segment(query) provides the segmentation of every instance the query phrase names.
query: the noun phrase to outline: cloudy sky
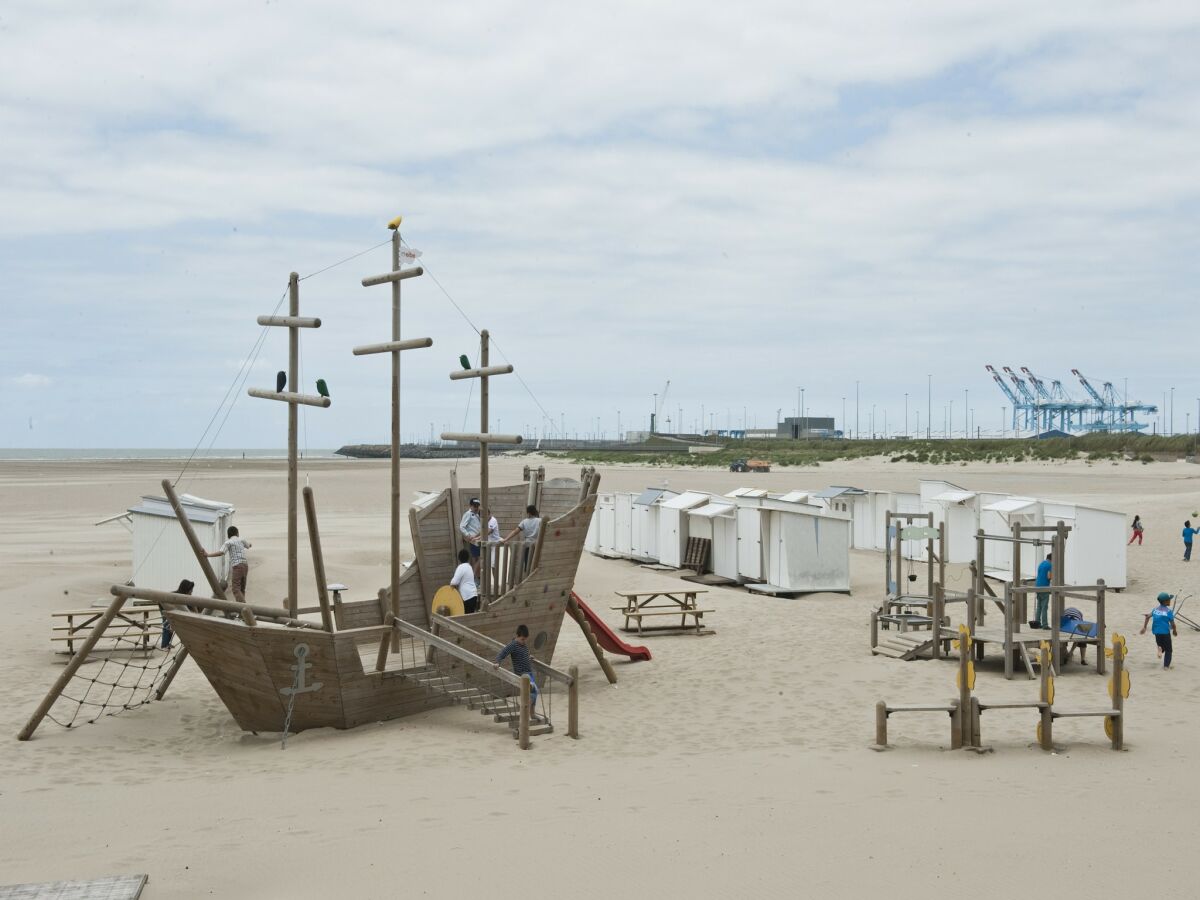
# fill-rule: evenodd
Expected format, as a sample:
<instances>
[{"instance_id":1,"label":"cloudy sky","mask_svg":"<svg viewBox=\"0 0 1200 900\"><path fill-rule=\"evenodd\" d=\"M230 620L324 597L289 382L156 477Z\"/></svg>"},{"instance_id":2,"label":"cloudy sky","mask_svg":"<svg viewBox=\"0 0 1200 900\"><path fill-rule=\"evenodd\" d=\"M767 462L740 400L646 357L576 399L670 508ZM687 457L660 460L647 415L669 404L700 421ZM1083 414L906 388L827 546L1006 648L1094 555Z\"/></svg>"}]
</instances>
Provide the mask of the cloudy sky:
<instances>
[{"instance_id":1,"label":"cloudy sky","mask_svg":"<svg viewBox=\"0 0 1200 900\"><path fill-rule=\"evenodd\" d=\"M1200 6L1193 2L843 2L527 4L507 3L16 3L0 7L0 398L0 447L193 447L215 415L215 447L279 447L285 439L283 407L246 397L238 375L293 270L304 276L386 240L393 215L433 275L404 284L404 332L436 343L405 358L405 436L477 421L467 384L446 379L460 354L477 355L477 337L446 296L493 335L530 390L511 377L494 382L493 411L502 431L565 427L571 433L645 427L655 394L671 381L663 415L691 430L704 414L715 426L766 425L794 411L801 385L809 413L853 417L856 381L864 433L872 410L896 432L909 394L910 428L927 423L927 375L933 374L933 426L940 432L951 400L958 431L966 404L983 430L998 430L1005 401L983 365L1027 366L1079 392L1071 367L1152 403L1176 387L1175 430L1197 421L1200 262ZM309 447L387 440L388 361L350 356L351 346L389 338L389 289L360 287L360 278L389 268L387 247L302 281L301 310L326 324L304 336L305 381L328 380L334 406L305 414ZM269 387L286 363L286 333L274 329L257 357L247 385Z\"/></svg>"}]
</instances>

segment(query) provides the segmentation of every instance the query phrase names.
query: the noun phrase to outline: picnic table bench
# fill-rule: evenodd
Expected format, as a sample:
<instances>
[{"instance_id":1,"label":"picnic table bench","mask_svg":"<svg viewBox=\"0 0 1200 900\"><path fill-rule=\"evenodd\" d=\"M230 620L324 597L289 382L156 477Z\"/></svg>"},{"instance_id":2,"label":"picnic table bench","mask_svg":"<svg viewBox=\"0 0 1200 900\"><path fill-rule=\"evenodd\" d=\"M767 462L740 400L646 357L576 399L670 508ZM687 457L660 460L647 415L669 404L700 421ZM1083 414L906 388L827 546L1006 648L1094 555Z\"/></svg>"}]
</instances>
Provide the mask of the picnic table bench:
<instances>
[{"instance_id":1,"label":"picnic table bench","mask_svg":"<svg viewBox=\"0 0 1200 900\"><path fill-rule=\"evenodd\" d=\"M125 605L106 628L102 640L113 641L113 646L106 649L138 649L148 650L157 639L161 629L162 619L160 608L156 605ZM66 624L52 624L51 642L66 642L66 653L74 654L74 642L84 640L107 610L106 606L52 612L52 620L66 619Z\"/></svg>"},{"instance_id":2,"label":"picnic table bench","mask_svg":"<svg viewBox=\"0 0 1200 900\"><path fill-rule=\"evenodd\" d=\"M624 605L611 607L625 617L624 631L643 634L649 631L682 631L698 634L712 633L704 628L703 616L716 610L698 608L697 601L698 595L708 591L691 589L648 591L614 591L625 600ZM680 616L679 624L643 626L643 617ZM660 598L669 602L656 604L652 602ZM688 624L689 616L695 624ZM636 627L631 626L631 621L636 622Z\"/></svg>"}]
</instances>

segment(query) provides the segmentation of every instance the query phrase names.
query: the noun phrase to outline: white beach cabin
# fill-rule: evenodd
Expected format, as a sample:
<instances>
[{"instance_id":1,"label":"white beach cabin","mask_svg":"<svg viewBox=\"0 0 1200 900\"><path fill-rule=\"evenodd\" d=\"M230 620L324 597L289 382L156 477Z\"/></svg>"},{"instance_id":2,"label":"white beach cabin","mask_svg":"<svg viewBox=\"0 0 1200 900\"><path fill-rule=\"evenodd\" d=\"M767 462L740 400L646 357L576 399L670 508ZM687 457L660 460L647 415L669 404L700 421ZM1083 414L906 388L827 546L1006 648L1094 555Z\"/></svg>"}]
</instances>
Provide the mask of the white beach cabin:
<instances>
[{"instance_id":1,"label":"white beach cabin","mask_svg":"<svg viewBox=\"0 0 1200 900\"><path fill-rule=\"evenodd\" d=\"M664 488L648 488L632 500L632 513L631 559L644 562L659 562L658 546L659 534L659 509L662 503L679 495L675 492Z\"/></svg>"},{"instance_id":2,"label":"white beach cabin","mask_svg":"<svg viewBox=\"0 0 1200 900\"><path fill-rule=\"evenodd\" d=\"M1037 526L1043 525L1041 503L1036 498L1017 496L992 495L981 498L986 501L980 507L980 528L988 535L1011 537L1013 523L1019 521L1022 525ZM1012 576L1012 543L1005 541L989 541L985 543L984 574L1003 581L1010 581ZM1023 545L1021 552L1021 578L1032 578L1036 573L1036 566L1050 548L1039 548L1032 545Z\"/></svg>"},{"instance_id":3,"label":"white beach cabin","mask_svg":"<svg viewBox=\"0 0 1200 900\"><path fill-rule=\"evenodd\" d=\"M613 492L599 492L594 512L585 541L585 549L598 556L610 558L615 556L615 519L614 514L615 496Z\"/></svg>"},{"instance_id":4,"label":"white beach cabin","mask_svg":"<svg viewBox=\"0 0 1200 900\"><path fill-rule=\"evenodd\" d=\"M760 501L764 526L763 545L765 583L748 585L749 590L764 593L784 594L819 592L850 592L849 547L850 520L822 515L820 508L813 505L767 499Z\"/></svg>"},{"instance_id":5,"label":"white beach cabin","mask_svg":"<svg viewBox=\"0 0 1200 900\"><path fill-rule=\"evenodd\" d=\"M1054 525L1061 521L1072 529L1067 538L1064 584L1092 584L1102 578L1108 588L1123 589L1127 586L1126 532L1125 515L1121 512L1059 501L1041 500L1043 524ZM1044 553L1034 558L1039 561L1044 557Z\"/></svg>"},{"instance_id":6,"label":"white beach cabin","mask_svg":"<svg viewBox=\"0 0 1200 900\"><path fill-rule=\"evenodd\" d=\"M689 520L688 511L709 502L711 495L702 492L687 491L659 504L659 562L664 565L677 568L681 567L689 533Z\"/></svg>"},{"instance_id":7,"label":"white beach cabin","mask_svg":"<svg viewBox=\"0 0 1200 900\"><path fill-rule=\"evenodd\" d=\"M738 578L738 554L737 505L729 498L713 497L708 503L688 510L689 522L689 536L709 539L711 543L710 567L713 574L736 582Z\"/></svg>"},{"instance_id":8,"label":"white beach cabin","mask_svg":"<svg viewBox=\"0 0 1200 900\"><path fill-rule=\"evenodd\" d=\"M976 533L979 527L978 494L943 480L921 480L919 489L923 512L933 512L935 525L945 523L947 540L947 563L968 563L976 558Z\"/></svg>"},{"instance_id":9,"label":"white beach cabin","mask_svg":"<svg viewBox=\"0 0 1200 900\"><path fill-rule=\"evenodd\" d=\"M207 581L168 500L152 496L143 496L139 504L127 510L133 538L133 574L130 581L138 587L173 592L183 579L192 580L198 594L207 590ZM233 524L234 506L225 502L208 500L183 493L180 502L202 546L209 551L219 549L226 539L227 528ZM227 556L209 560L219 580L227 578Z\"/></svg>"},{"instance_id":10,"label":"white beach cabin","mask_svg":"<svg viewBox=\"0 0 1200 900\"><path fill-rule=\"evenodd\" d=\"M613 525L613 554L620 558L632 558L633 502L637 494L629 492L614 492Z\"/></svg>"}]
</instances>

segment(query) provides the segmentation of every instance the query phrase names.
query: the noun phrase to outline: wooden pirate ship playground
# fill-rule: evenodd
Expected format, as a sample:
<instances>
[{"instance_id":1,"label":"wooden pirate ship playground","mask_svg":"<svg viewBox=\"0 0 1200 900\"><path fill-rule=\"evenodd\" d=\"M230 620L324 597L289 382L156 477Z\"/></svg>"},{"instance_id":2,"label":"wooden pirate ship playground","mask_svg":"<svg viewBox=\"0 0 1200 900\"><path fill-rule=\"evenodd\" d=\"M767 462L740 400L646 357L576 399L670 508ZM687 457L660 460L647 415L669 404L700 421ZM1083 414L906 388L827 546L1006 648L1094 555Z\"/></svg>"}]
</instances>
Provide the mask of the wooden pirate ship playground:
<instances>
[{"instance_id":1,"label":"wooden pirate ship playground","mask_svg":"<svg viewBox=\"0 0 1200 900\"><path fill-rule=\"evenodd\" d=\"M407 510L415 559L405 568L401 563L400 436L400 354L432 346L430 338L400 339L401 283L424 274L420 266L406 266L398 219L391 223L392 269L361 281L364 287L391 285L391 340L353 348L354 356L387 353L391 358L390 572L388 585L369 600L346 602L327 586L314 491L305 486L302 493L315 581L316 605L300 604L297 451L297 406L330 407L330 397L298 391L299 330L320 327L321 319L300 316L298 274L290 275L288 316L259 316L259 325L289 329L289 370L275 391L250 389L250 396L285 403L288 415L288 586L285 606L275 607L232 601L213 570L170 479L161 483L209 584L211 598L118 585L111 587L113 598L18 736L26 741L51 713L57 703L77 706L65 724L74 723L85 706L108 712L114 695L126 696L119 709L162 698L188 656L194 659L241 729L290 734L318 727L350 728L461 703L510 726L524 749L531 735L552 731L554 691L567 694L567 734L577 738L577 671L560 671L551 665L565 613L578 621L610 681L616 681L571 590L596 501L599 475L585 468L578 479L545 480L543 469L528 469L521 484L493 487L488 480L488 443L521 444L521 437L488 432L489 379L514 371L512 365L489 365L489 332L481 330L479 365L450 373L451 380L479 379L481 415L480 432L443 434L443 439L480 444L480 485L461 488L452 474L449 488L422 497ZM479 611L458 615L434 596L450 582L462 544L457 525L470 497L481 497L484 532L491 513L513 522L532 504L543 514L535 544L528 546L483 541ZM119 664L114 674L84 675L80 669L125 608L158 606L182 645L153 666ZM526 625L541 704L533 709L529 679L495 666L492 660L520 623Z\"/></svg>"}]
</instances>

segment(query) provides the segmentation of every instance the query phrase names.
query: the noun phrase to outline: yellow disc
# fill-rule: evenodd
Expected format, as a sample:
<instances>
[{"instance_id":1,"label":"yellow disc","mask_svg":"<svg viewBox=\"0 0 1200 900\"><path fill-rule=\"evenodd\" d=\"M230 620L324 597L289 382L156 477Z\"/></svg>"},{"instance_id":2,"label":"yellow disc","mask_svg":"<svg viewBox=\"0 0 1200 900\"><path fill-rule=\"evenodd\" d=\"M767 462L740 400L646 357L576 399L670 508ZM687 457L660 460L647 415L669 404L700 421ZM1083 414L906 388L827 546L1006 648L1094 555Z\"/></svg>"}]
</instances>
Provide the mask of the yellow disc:
<instances>
[{"instance_id":1,"label":"yellow disc","mask_svg":"<svg viewBox=\"0 0 1200 900\"><path fill-rule=\"evenodd\" d=\"M957 639L953 639L951 643L952 648L956 650L960 648L960 641Z\"/></svg>"},{"instance_id":2,"label":"yellow disc","mask_svg":"<svg viewBox=\"0 0 1200 900\"><path fill-rule=\"evenodd\" d=\"M402 223L402 216L397 216L387 223L387 227L392 230L397 230Z\"/></svg>"},{"instance_id":3,"label":"yellow disc","mask_svg":"<svg viewBox=\"0 0 1200 900\"><path fill-rule=\"evenodd\" d=\"M965 624L960 624L958 627L958 633L961 635L968 634L969 630Z\"/></svg>"},{"instance_id":4,"label":"yellow disc","mask_svg":"<svg viewBox=\"0 0 1200 900\"><path fill-rule=\"evenodd\" d=\"M458 590L449 584L438 589L434 596L431 606L432 613L450 616L459 616L465 613L464 602Z\"/></svg>"},{"instance_id":5,"label":"yellow disc","mask_svg":"<svg viewBox=\"0 0 1200 900\"><path fill-rule=\"evenodd\" d=\"M1113 736L1113 732L1114 724L1113 717L1109 716L1104 716L1104 730L1107 737L1111 740Z\"/></svg>"},{"instance_id":6,"label":"yellow disc","mask_svg":"<svg viewBox=\"0 0 1200 900\"><path fill-rule=\"evenodd\" d=\"M1111 698L1113 697L1113 679L1110 677L1107 681L1106 687L1108 696Z\"/></svg>"},{"instance_id":7,"label":"yellow disc","mask_svg":"<svg viewBox=\"0 0 1200 900\"><path fill-rule=\"evenodd\" d=\"M960 669L956 671L956 687L961 690L962 686L962 670Z\"/></svg>"},{"instance_id":8,"label":"yellow disc","mask_svg":"<svg viewBox=\"0 0 1200 900\"><path fill-rule=\"evenodd\" d=\"M1050 647L1049 641L1042 640L1039 644L1039 651L1049 651Z\"/></svg>"},{"instance_id":9,"label":"yellow disc","mask_svg":"<svg viewBox=\"0 0 1200 900\"><path fill-rule=\"evenodd\" d=\"M1128 698L1131 690L1131 681L1130 674L1127 670L1123 670L1122 673L1121 694L1123 698Z\"/></svg>"},{"instance_id":10,"label":"yellow disc","mask_svg":"<svg viewBox=\"0 0 1200 900\"><path fill-rule=\"evenodd\" d=\"M1042 723L1039 719L1036 729L1036 735L1037 741L1040 745L1043 740L1043 728Z\"/></svg>"},{"instance_id":11,"label":"yellow disc","mask_svg":"<svg viewBox=\"0 0 1200 900\"><path fill-rule=\"evenodd\" d=\"M1107 659L1108 658L1113 658L1114 654L1112 648L1105 648L1104 652Z\"/></svg>"},{"instance_id":12,"label":"yellow disc","mask_svg":"<svg viewBox=\"0 0 1200 900\"><path fill-rule=\"evenodd\" d=\"M1054 678L1052 675L1047 678L1046 702L1053 705L1055 696L1055 685Z\"/></svg>"},{"instance_id":13,"label":"yellow disc","mask_svg":"<svg viewBox=\"0 0 1200 900\"><path fill-rule=\"evenodd\" d=\"M967 685L969 689L973 690L975 686L975 668L972 660L967 662Z\"/></svg>"}]
</instances>

